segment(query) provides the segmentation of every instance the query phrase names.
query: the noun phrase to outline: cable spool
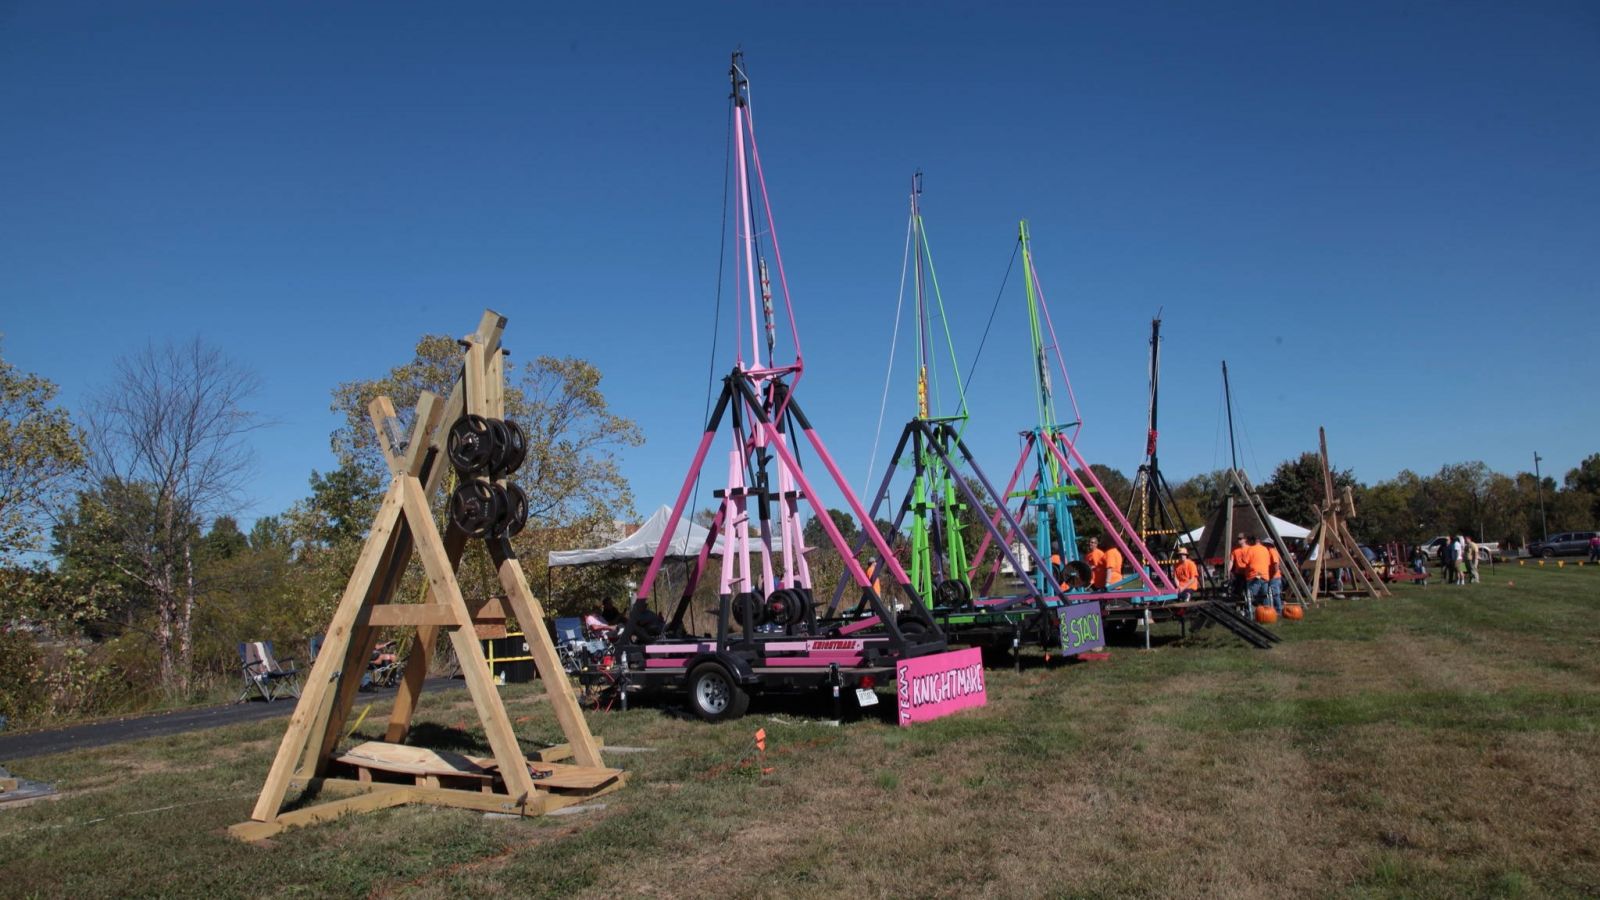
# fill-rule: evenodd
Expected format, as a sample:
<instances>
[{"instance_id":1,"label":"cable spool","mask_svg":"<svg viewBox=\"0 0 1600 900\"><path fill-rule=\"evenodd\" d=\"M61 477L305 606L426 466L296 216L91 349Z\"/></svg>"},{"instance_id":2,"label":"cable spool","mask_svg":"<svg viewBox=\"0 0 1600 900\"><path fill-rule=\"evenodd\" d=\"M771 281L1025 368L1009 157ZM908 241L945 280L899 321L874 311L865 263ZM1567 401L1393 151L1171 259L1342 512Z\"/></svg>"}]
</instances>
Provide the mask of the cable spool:
<instances>
[{"instance_id":1,"label":"cable spool","mask_svg":"<svg viewBox=\"0 0 1600 900\"><path fill-rule=\"evenodd\" d=\"M453 492L450 503L450 520L453 525L471 537L480 538L487 536L496 528L503 515L502 506L505 502L505 491L486 481L468 480L462 482Z\"/></svg>"},{"instance_id":2,"label":"cable spool","mask_svg":"<svg viewBox=\"0 0 1600 900\"><path fill-rule=\"evenodd\" d=\"M472 414L461 416L451 427L447 439L447 454L453 466L465 474L476 474L486 471L496 456L495 432L490 419Z\"/></svg>"}]
</instances>

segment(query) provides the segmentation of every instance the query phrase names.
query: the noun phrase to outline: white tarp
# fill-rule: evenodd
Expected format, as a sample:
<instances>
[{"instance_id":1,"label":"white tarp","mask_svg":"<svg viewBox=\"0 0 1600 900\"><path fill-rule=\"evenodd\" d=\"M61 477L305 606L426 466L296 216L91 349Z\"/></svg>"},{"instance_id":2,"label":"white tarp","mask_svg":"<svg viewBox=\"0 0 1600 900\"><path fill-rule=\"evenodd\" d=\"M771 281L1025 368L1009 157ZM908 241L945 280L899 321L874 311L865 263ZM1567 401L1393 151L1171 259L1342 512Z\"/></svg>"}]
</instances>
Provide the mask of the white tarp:
<instances>
[{"instance_id":1,"label":"white tarp","mask_svg":"<svg viewBox=\"0 0 1600 900\"><path fill-rule=\"evenodd\" d=\"M635 533L605 547L564 551L553 551L548 554L548 566L568 566L617 561L650 560L664 537L672 509L662 505ZM692 558L698 555L708 535L708 529L689 521L688 512L679 521L670 541L666 559ZM720 537L712 552L720 552L722 543Z\"/></svg>"},{"instance_id":2,"label":"white tarp","mask_svg":"<svg viewBox=\"0 0 1600 900\"><path fill-rule=\"evenodd\" d=\"M1287 540L1307 537L1310 533L1309 529L1303 527L1269 514L1272 524L1280 536ZM1202 525L1184 535L1184 542L1200 543L1206 526Z\"/></svg>"}]
</instances>

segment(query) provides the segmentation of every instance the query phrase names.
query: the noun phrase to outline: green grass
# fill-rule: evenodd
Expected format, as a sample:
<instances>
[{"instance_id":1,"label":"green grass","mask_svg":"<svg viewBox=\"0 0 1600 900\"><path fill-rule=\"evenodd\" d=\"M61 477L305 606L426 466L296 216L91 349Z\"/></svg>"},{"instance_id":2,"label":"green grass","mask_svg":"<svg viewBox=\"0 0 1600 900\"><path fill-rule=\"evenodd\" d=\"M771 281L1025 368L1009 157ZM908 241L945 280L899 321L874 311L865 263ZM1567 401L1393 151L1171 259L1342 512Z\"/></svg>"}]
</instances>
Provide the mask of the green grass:
<instances>
[{"instance_id":1,"label":"green grass","mask_svg":"<svg viewBox=\"0 0 1600 900\"><path fill-rule=\"evenodd\" d=\"M1155 651L1115 646L1110 661L991 670L989 706L904 730L876 718L832 726L808 707L757 702L748 719L710 727L655 707L590 715L607 744L653 748L607 759L630 770L630 785L587 815L508 821L457 810L402 807L281 834L264 847L239 845L223 829L246 818L284 723L266 722L14 762L18 775L57 782L62 800L0 814L0 896L403 896L573 895L746 896L1128 896L1581 897L1600 891L1600 569L1499 567L1479 586L1398 587L1393 600L1334 601L1279 629L1286 640L1271 652L1253 651L1210 629L1181 643L1162 631ZM419 734L469 750L483 742L464 692L425 697ZM536 687L510 687L505 696L529 749L560 740ZM767 729L769 776L760 774L751 734ZM376 706L355 739L374 736L385 707Z\"/></svg>"}]
</instances>

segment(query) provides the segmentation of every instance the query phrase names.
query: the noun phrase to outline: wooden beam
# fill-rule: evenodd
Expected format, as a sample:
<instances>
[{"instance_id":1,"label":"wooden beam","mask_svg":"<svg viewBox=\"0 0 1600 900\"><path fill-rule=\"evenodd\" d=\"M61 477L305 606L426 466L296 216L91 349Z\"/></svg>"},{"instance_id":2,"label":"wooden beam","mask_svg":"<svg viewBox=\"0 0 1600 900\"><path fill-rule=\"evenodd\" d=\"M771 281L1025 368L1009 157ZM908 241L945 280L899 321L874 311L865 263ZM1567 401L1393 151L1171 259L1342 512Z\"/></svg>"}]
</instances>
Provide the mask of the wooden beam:
<instances>
[{"instance_id":1,"label":"wooden beam","mask_svg":"<svg viewBox=\"0 0 1600 900\"><path fill-rule=\"evenodd\" d=\"M490 745L511 797L519 799L531 795L533 788L526 760L488 670L488 663L474 634L464 629L455 629L449 634ZM434 527L422 485L415 477L407 476L401 479L403 500L407 518L417 526L416 550L424 566L433 594L441 602L455 610L460 621L470 621L470 616L442 541Z\"/></svg>"},{"instance_id":2,"label":"wooden beam","mask_svg":"<svg viewBox=\"0 0 1600 900\"><path fill-rule=\"evenodd\" d=\"M334 679L334 667L343 663L343 651L353 636L351 632L382 558L390 542L391 533L399 522L405 495L400 481L395 480L385 495L325 637L323 651L314 663L252 814L253 820L264 821L274 818L281 809L288 781L310 736L309 731Z\"/></svg>"},{"instance_id":3,"label":"wooden beam","mask_svg":"<svg viewBox=\"0 0 1600 900\"><path fill-rule=\"evenodd\" d=\"M435 394L424 390L419 397L412 433L409 438L407 450L401 466L402 470L410 474L419 475L428 455L432 450L430 438L438 429L445 411L444 405Z\"/></svg>"},{"instance_id":4,"label":"wooden beam","mask_svg":"<svg viewBox=\"0 0 1600 900\"><path fill-rule=\"evenodd\" d=\"M354 796L308 807L282 814L269 821L251 821L230 826L229 831L234 837L247 841L256 841L271 837L286 829L335 819L346 814L370 811L399 805L413 801L413 787L393 785Z\"/></svg>"},{"instance_id":5,"label":"wooden beam","mask_svg":"<svg viewBox=\"0 0 1600 900\"><path fill-rule=\"evenodd\" d=\"M392 627L430 625L435 626L460 626L454 611L443 605L429 603L425 604L390 604L373 607L369 617L369 624L373 627Z\"/></svg>"},{"instance_id":6,"label":"wooden beam","mask_svg":"<svg viewBox=\"0 0 1600 900\"><path fill-rule=\"evenodd\" d=\"M582 766L603 767L599 750L576 698L548 631L544 626L545 618L542 607L531 591L519 562L511 551L509 541L503 539L486 542L497 567L502 587L506 590L509 603L523 631L549 701L576 760Z\"/></svg>"},{"instance_id":7,"label":"wooden beam","mask_svg":"<svg viewBox=\"0 0 1600 900\"><path fill-rule=\"evenodd\" d=\"M487 621L503 621L507 618L509 613L503 600L497 597L487 597L489 598L467 600L468 606L472 613L473 622Z\"/></svg>"}]
</instances>

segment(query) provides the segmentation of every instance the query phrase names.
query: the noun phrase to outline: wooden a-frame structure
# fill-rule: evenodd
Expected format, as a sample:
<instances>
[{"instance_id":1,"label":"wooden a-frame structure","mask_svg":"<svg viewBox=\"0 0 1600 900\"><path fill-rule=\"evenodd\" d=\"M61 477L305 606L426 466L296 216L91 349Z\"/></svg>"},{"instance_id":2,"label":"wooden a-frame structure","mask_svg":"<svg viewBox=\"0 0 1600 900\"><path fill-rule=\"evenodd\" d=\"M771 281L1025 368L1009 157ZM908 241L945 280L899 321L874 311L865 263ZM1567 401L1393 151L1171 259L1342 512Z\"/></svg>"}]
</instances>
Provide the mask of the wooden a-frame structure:
<instances>
[{"instance_id":1,"label":"wooden a-frame structure","mask_svg":"<svg viewBox=\"0 0 1600 900\"><path fill-rule=\"evenodd\" d=\"M417 803L535 816L623 786L623 772L606 768L545 627L543 612L505 535L482 538L496 568L509 610L522 626L547 698L568 743L540 752L538 769L530 767L499 695L473 627L475 622L503 621L507 611L498 599L471 605L463 596L455 574L471 537L450 523L442 536L429 503L450 466L444 447L451 424L467 413L504 419L505 317L487 310L475 331L466 338L463 371L446 402L424 391L408 438L387 396L369 404L369 415L389 468L390 482L249 820L229 829L243 840L259 840L288 828L373 809ZM493 756L476 758L401 745L409 731L433 646L442 634L450 639ZM381 628L416 628L416 637L382 742L368 742L339 755L339 743ZM414 554L426 570L427 598L423 603L395 603L398 587ZM290 789L305 791L300 800L334 798L284 811Z\"/></svg>"},{"instance_id":2,"label":"wooden a-frame structure","mask_svg":"<svg viewBox=\"0 0 1600 900\"><path fill-rule=\"evenodd\" d=\"M1264 501L1244 470L1239 468L1224 470L1219 490L1218 507L1211 515L1202 534L1200 553L1203 560L1220 559L1222 567L1222 585L1230 584L1232 577L1232 559L1230 551L1234 536L1241 532L1248 532L1262 539L1271 538L1280 553L1284 596L1290 602L1308 603L1316 599L1299 568L1295 565Z\"/></svg>"},{"instance_id":3,"label":"wooden a-frame structure","mask_svg":"<svg viewBox=\"0 0 1600 900\"><path fill-rule=\"evenodd\" d=\"M1305 567L1311 571L1309 579L1312 600L1317 599L1322 591L1322 575L1327 570L1344 569L1351 572L1351 587L1337 592L1343 596L1388 597L1391 593L1372 563L1360 549L1348 528L1347 521L1355 516L1353 493L1348 486L1341 492L1335 491L1327 449L1325 429L1319 427L1319 450L1324 489L1324 503L1315 507L1320 520L1306 540L1314 549Z\"/></svg>"}]
</instances>

